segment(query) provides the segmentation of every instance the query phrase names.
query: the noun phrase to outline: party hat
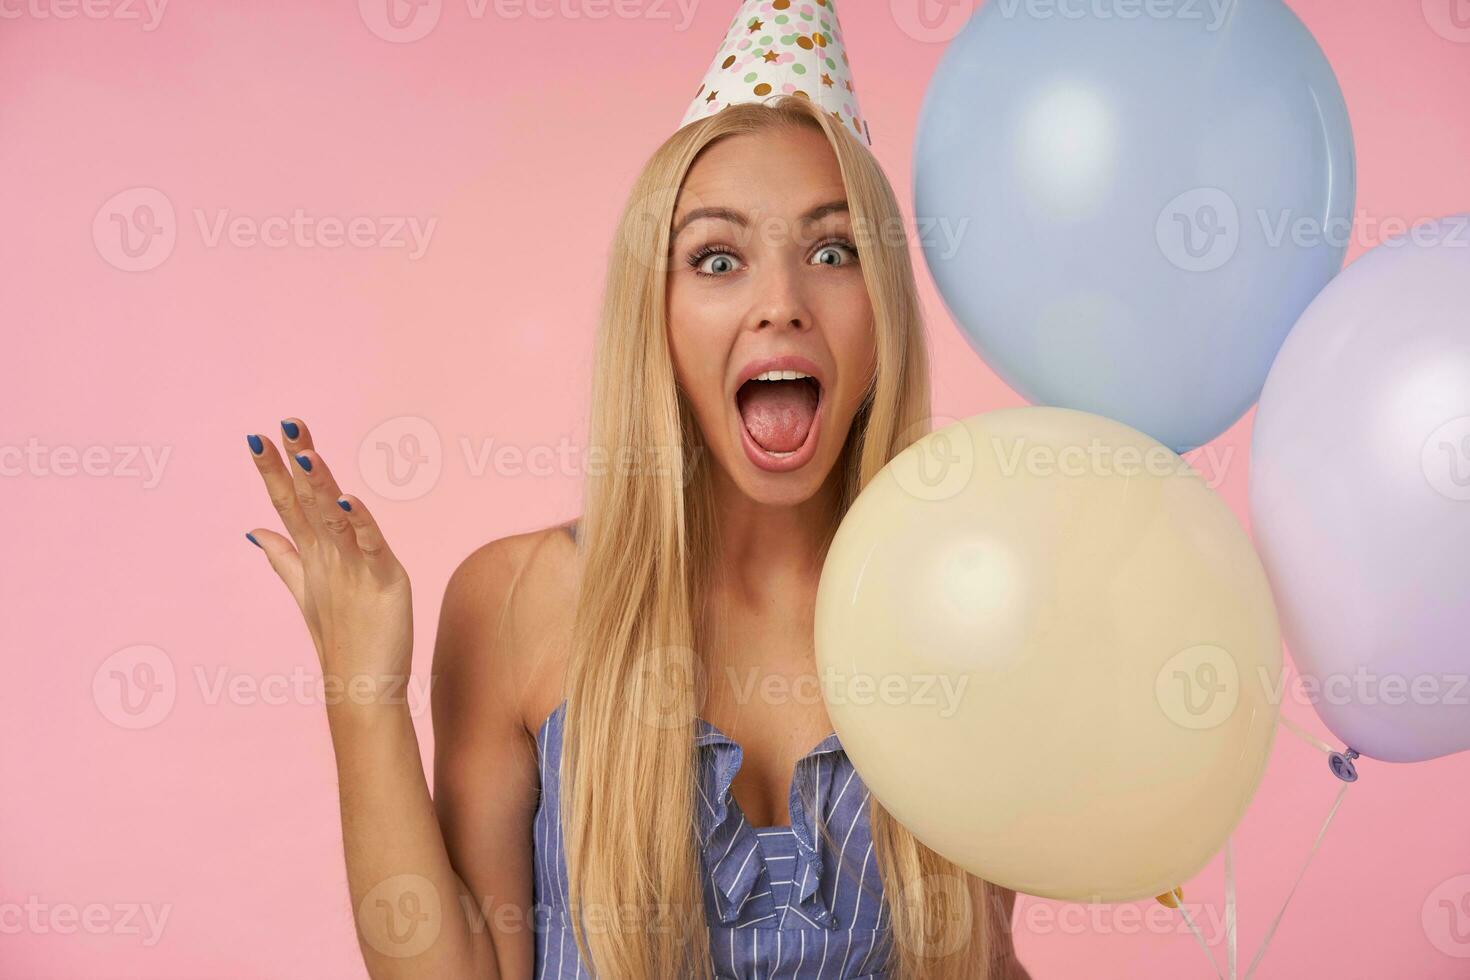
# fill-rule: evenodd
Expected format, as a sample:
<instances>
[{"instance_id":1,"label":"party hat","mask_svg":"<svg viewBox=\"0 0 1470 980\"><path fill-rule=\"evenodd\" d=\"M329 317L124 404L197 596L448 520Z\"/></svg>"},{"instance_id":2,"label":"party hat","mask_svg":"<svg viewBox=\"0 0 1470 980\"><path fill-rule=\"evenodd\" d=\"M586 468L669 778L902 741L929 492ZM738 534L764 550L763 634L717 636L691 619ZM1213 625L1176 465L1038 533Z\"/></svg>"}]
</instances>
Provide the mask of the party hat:
<instances>
[{"instance_id":1,"label":"party hat","mask_svg":"<svg viewBox=\"0 0 1470 980\"><path fill-rule=\"evenodd\" d=\"M684 116L681 126L708 116L731 104L762 101L786 94L797 94L811 99L871 146L871 136L857 101L834 0L743 0L697 93Z\"/></svg>"}]
</instances>

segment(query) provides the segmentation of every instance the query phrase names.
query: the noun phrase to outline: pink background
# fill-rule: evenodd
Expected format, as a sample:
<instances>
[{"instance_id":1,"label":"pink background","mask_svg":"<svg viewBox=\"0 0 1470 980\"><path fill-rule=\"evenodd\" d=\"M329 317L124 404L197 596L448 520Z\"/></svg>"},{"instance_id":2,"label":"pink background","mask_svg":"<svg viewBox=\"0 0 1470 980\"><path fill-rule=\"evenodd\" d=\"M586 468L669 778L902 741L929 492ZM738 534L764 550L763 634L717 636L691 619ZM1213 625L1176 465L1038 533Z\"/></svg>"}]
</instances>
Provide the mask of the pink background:
<instances>
[{"instance_id":1,"label":"pink background","mask_svg":"<svg viewBox=\"0 0 1470 980\"><path fill-rule=\"evenodd\" d=\"M315 663L294 606L242 531L271 517L242 438L291 413L309 419L344 484L373 504L416 582L420 670L426 670L440 595L453 565L480 542L576 514L594 318L613 222L637 168L678 121L735 4L702 2L687 25L673 0L622 3L630 16L595 18L612 5L571 0L483 7L469 0L427 0L416 41L387 40L382 0L176 4L153 17L141 3L95 0L91 18L62 0L7 4L0 28L0 244L7 362L0 446L36 449L3 477L0 721L0 977L361 977L341 859L334 772L321 705L279 686ZM1433 899L1470 892L1470 755L1410 767L1365 763L1258 976L1441 979L1470 976L1470 960ZM1451 0L1291 0L1337 68L1356 128L1365 241L1384 217L1410 220L1468 210L1470 34L1449 18ZM1266 779L1237 836L1243 963L1287 890L1337 789L1319 754L1283 732ZM912 133L925 83L944 45L878 0L846 3L843 22L876 152L908 209ZM1209 976L1202 952L1169 919L1151 930L1119 912L1049 922L1044 903L1024 901L1018 944L1035 977L1115 978ZM935 352L935 413L958 417L1019 402L964 346L921 270ZM299 209L314 220L368 218L368 241L332 248L313 236L274 245L211 236L220 214L252 224ZM1221 492L1244 520L1249 418L1209 447L1225 465ZM174 232L130 258L112 216L144 218L151 203L156 227ZM1220 859L1186 889L1206 921L1220 916ZM423 255L378 240L398 219L435 223ZM118 699L117 673L147 681L161 687L139 716ZM1308 705L1288 702L1285 713L1321 733ZM160 479L149 477L141 450L164 460ZM151 938L141 908L169 918ZM39 926L21 921L28 903L45 910Z\"/></svg>"}]
</instances>

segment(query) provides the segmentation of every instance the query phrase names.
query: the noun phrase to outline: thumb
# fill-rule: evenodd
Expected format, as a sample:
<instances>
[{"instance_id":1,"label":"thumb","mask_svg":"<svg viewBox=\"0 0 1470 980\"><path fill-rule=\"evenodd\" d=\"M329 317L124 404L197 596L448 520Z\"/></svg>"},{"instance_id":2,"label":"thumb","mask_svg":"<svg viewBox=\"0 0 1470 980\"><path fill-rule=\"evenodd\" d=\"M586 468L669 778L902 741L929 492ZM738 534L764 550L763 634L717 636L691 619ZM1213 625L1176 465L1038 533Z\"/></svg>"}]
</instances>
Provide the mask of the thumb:
<instances>
[{"instance_id":1,"label":"thumb","mask_svg":"<svg viewBox=\"0 0 1470 980\"><path fill-rule=\"evenodd\" d=\"M305 606L304 572L301 558L290 539L274 531L262 528L256 528L246 534L246 538L262 550L273 569L284 583L300 607Z\"/></svg>"}]
</instances>

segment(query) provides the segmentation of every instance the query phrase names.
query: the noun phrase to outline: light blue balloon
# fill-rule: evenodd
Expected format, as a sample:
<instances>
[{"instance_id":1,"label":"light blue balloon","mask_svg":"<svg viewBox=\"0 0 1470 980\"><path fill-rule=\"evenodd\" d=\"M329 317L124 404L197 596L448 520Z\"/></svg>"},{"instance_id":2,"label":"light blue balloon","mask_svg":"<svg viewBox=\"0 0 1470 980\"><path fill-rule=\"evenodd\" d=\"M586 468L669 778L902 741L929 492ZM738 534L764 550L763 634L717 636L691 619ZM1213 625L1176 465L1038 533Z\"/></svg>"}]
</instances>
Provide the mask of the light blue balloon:
<instances>
[{"instance_id":1,"label":"light blue balloon","mask_svg":"<svg viewBox=\"0 0 1470 980\"><path fill-rule=\"evenodd\" d=\"M972 346L1006 382L1033 403L1075 408L1121 420L1183 453L1224 432L1253 405L1284 337L1309 303L1340 269L1350 237L1356 182L1352 131L1337 78L1309 31L1280 0L988 0L950 45L931 82L919 119L914 171L915 206L924 253L944 299Z\"/></svg>"}]
</instances>

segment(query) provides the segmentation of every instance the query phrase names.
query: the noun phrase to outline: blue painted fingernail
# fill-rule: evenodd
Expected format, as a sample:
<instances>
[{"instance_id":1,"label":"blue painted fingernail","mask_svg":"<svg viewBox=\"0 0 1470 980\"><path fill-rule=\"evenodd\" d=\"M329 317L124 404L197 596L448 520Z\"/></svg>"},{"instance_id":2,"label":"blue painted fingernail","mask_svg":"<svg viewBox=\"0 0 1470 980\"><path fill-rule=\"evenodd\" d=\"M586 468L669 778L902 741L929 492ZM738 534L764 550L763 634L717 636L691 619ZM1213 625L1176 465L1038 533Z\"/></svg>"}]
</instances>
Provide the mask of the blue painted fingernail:
<instances>
[{"instance_id":1,"label":"blue painted fingernail","mask_svg":"<svg viewBox=\"0 0 1470 980\"><path fill-rule=\"evenodd\" d=\"M310 459L304 454L297 454L294 458L302 468L304 471L309 472L312 470L312 464Z\"/></svg>"},{"instance_id":2,"label":"blue painted fingernail","mask_svg":"<svg viewBox=\"0 0 1470 980\"><path fill-rule=\"evenodd\" d=\"M294 440L298 438L300 433L299 427L296 423L289 420L283 420L281 423L281 428L288 439Z\"/></svg>"},{"instance_id":3,"label":"blue painted fingernail","mask_svg":"<svg viewBox=\"0 0 1470 980\"><path fill-rule=\"evenodd\" d=\"M250 434L247 438L248 443L253 454L257 456L263 454L263 441L258 435Z\"/></svg>"},{"instance_id":4,"label":"blue painted fingernail","mask_svg":"<svg viewBox=\"0 0 1470 980\"><path fill-rule=\"evenodd\" d=\"M252 533L247 532L245 535L250 542L258 547L262 547L260 543L255 537Z\"/></svg>"},{"instance_id":5,"label":"blue painted fingernail","mask_svg":"<svg viewBox=\"0 0 1470 980\"><path fill-rule=\"evenodd\" d=\"M350 502L345 499L338 499L337 503L342 510L350 512L352 509Z\"/></svg>"}]
</instances>

